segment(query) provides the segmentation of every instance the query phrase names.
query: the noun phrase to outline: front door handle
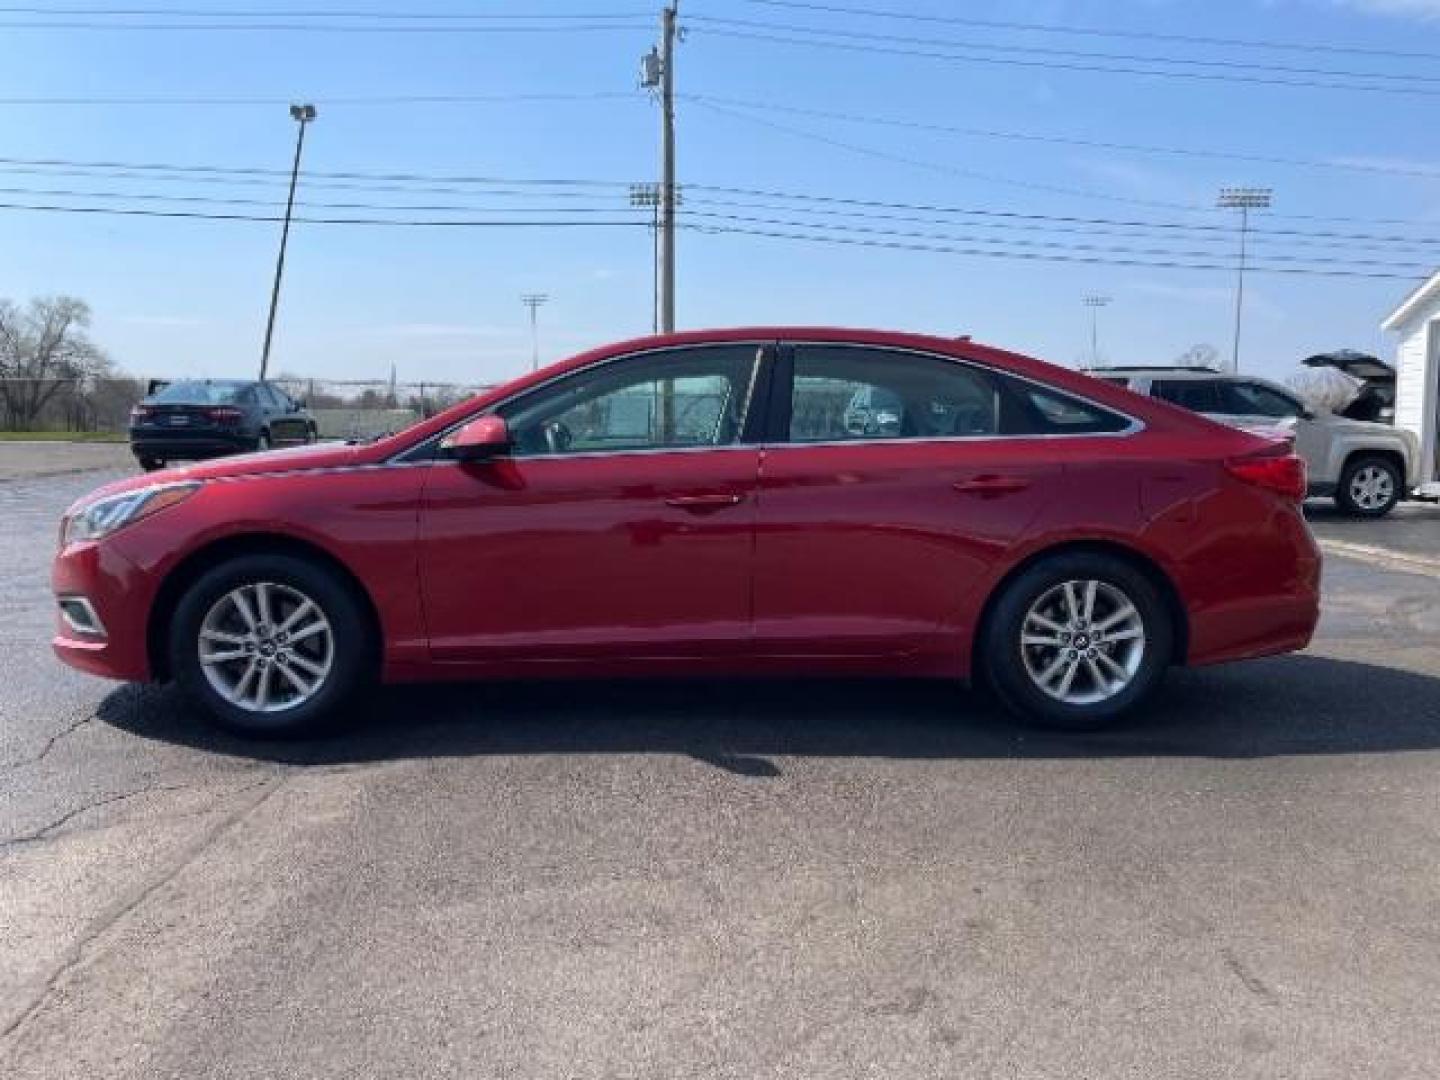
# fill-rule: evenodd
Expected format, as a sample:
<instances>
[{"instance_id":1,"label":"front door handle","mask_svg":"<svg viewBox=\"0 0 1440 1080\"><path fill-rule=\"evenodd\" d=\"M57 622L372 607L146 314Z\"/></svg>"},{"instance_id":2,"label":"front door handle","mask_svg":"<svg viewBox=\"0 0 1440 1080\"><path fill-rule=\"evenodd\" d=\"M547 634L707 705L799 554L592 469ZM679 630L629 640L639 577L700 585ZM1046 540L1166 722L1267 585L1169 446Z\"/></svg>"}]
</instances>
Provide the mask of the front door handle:
<instances>
[{"instance_id":1,"label":"front door handle","mask_svg":"<svg viewBox=\"0 0 1440 1080\"><path fill-rule=\"evenodd\" d=\"M670 507L686 510L693 513L707 513L734 507L743 501L744 495L736 493L717 493L667 497L664 501Z\"/></svg>"},{"instance_id":2,"label":"front door handle","mask_svg":"<svg viewBox=\"0 0 1440 1080\"><path fill-rule=\"evenodd\" d=\"M987 474L956 482L952 486L957 493L985 497L1017 493L1027 489L1030 485L1030 480L1022 476Z\"/></svg>"}]
</instances>

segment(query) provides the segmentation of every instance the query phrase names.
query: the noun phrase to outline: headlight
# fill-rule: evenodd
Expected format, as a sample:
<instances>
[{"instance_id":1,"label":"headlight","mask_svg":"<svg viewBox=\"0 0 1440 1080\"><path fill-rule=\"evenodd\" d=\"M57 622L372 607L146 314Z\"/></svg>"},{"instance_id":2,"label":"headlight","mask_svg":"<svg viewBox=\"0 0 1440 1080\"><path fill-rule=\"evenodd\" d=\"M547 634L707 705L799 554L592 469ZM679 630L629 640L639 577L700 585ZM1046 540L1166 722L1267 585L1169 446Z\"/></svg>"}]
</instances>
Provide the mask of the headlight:
<instances>
[{"instance_id":1,"label":"headlight","mask_svg":"<svg viewBox=\"0 0 1440 1080\"><path fill-rule=\"evenodd\" d=\"M201 487L197 481L145 487L104 498L83 507L66 518L62 526L62 546L77 542L98 540L111 534L123 527L186 500Z\"/></svg>"}]
</instances>

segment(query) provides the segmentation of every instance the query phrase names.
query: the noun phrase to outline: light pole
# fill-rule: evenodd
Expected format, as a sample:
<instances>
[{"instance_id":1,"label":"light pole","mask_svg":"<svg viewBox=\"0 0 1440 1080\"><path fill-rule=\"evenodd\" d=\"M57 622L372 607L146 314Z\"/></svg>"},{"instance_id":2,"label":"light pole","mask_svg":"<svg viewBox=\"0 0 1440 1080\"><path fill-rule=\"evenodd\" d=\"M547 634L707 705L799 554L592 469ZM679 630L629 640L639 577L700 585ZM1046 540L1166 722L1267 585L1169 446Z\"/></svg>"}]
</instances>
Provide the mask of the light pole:
<instances>
[{"instance_id":1,"label":"light pole","mask_svg":"<svg viewBox=\"0 0 1440 1080\"><path fill-rule=\"evenodd\" d=\"M532 343L532 371L538 370L539 362L538 337L538 323L537 314L538 308L548 302L549 298L547 294L532 293L521 295L521 301L529 310L530 324Z\"/></svg>"},{"instance_id":2,"label":"light pole","mask_svg":"<svg viewBox=\"0 0 1440 1080\"><path fill-rule=\"evenodd\" d=\"M1271 206L1273 191L1268 188L1222 188L1217 203L1218 207L1224 209L1238 209L1240 213L1240 224L1235 315L1231 369L1232 373L1239 373L1240 345L1246 260L1246 245L1248 229L1248 216L1251 209L1266 209Z\"/></svg>"},{"instance_id":3,"label":"light pole","mask_svg":"<svg viewBox=\"0 0 1440 1080\"><path fill-rule=\"evenodd\" d=\"M1098 367L1100 359L1098 347L1098 311L1112 302L1111 297L1094 294L1083 296L1082 303L1091 310L1091 367Z\"/></svg>"},{"instance_id":4,"label":"light pole","mask_svg":"<svg viewBox=\"0 0 1440 1080\"><path fill-rule=\"evenodd\" d=\"M317 112L312 104L290 105L290 117L297 122L298 134L273 285L260 366L260 380L264 381L267 375L276 315L300 165L307 125L316 118Z\"/></svg>"}]
</instances>

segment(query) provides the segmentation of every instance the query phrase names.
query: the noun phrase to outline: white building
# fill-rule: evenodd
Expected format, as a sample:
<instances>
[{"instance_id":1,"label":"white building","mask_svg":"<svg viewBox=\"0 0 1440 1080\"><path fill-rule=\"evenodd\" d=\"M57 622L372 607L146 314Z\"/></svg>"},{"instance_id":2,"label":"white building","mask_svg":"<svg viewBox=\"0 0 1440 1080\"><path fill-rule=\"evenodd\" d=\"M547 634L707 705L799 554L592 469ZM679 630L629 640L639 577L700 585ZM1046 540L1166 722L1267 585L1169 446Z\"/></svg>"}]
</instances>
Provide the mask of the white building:
<instances>
[{"instance_id":1,"label":"white building","mask_svg":"<svg viewBox=\"0 0 1440 1080\"><path fill-rule=\"evenodd\" d=\"M1421 486L1432 485L1431 492L1440 486L1440 272L1437 272L1408 296L1381 324L1383 330L1397 334L1395 424L1416 433L1421 445L1421 465L1419 476Z\"/></svg>"}]
</instances>

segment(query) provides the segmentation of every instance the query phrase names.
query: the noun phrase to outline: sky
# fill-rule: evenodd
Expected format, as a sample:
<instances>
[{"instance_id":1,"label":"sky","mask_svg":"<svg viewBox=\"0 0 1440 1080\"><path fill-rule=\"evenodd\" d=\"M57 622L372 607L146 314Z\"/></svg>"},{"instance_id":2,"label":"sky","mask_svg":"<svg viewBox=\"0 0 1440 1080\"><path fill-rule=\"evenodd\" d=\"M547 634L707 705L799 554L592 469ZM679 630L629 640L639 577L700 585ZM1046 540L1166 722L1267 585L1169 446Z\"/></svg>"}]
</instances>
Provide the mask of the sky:
<instances>
[{"instance_id":1,"label":"sky","mask_svg":"<svg viewBox=\"0 0 1440 1080\"><path fill-rule=\"evenodd\" d=\"M1346 346L1391 353L1378 323L1440 260L1440 163L1432 117L1440 102L1440 0L830 0L681 0L676 161L683 194L677 265L677 328L778 323L872 326L961 335L1076 367L1090 359L1092 310L1104 362L1167 363L1198 343L1229 353L1233 331L1237 218L1214 207L1221 186L1273 187L1274 208L1254 214L1246 292L1241 368L1284 379L1307 354ZM276 218L297 133L286 103L314 101L320 114L307 132L298 217L448 222L449 226L298 221L291 233L271 371L322 379L387 379L487 384L528 370L532 343L522 293L549 295L538 317L541 361L651 331L653 245L645 212L628 208L628 184L658 177L659 109L638 83L640 57L657 39L659 0L558 0L554 2L151 0L121 5L42 0L0 13L0 299L69 293L93 306L93 335L122 369L143 376L247 376L257 368L279 232L277 222L20 209L34 206ZM1220 38L1290 44L1289 49L1195 40ZM321 20L294 11L368 13ZM1082 305L1087 294L1111 298L1098 311Z\"/></svg>"}]
</instances>

